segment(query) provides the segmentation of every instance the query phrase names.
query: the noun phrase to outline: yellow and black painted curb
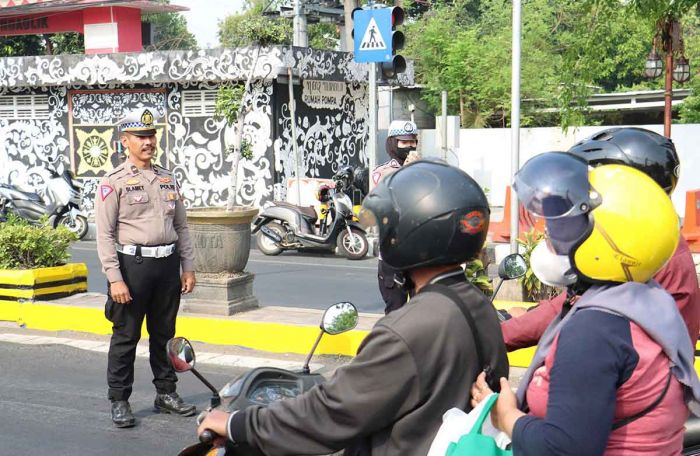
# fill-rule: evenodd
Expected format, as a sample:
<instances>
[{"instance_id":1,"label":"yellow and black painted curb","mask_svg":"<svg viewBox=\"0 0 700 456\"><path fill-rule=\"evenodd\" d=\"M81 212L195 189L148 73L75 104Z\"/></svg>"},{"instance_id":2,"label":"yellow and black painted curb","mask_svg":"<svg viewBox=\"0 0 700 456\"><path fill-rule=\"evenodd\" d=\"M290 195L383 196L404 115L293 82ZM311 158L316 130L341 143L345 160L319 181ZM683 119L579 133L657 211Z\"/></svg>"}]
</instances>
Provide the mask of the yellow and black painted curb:
<instances>
[{"instance_id":1,"label":"yellow and black painted curb","mask_svg":"<svg viewBox=\"0 0 700 456\"><path fill-rule=\"evenodd\" d=\"M319 327L315 325L288 324L277 322L245 320L245 313L234 317L209 317L190 315L179 315L177 322L177 335L199 342L224 345L235 345L267 352L307 354L319 334ZM60 331L67 330L106 335L111 334L112 324L104 317L104 309L93 305L81 306L78 299L75 305L68 305L37 300L28 300L0 301L0 321L12 321L27 328L49 331ZM317 349L316 354L354 356L369 331L356 329L340 335L323 337ZM532 356L532 349L515 351L509 355L512 365L527 366ZM502 308L533 305L532 303L496 302L497 307ZM147 336L145 324L141 335Z\"/></svg>"},{"instance_id":2,"label":"yellow and black painted curb","mask_svg":"<svg viewBox=\"0 0 700 456\"><path fill-rule=\"evenodd\" d=\"M186 315L179 315L177 322L177 335L196 341L213 344L242 346L257 350L278 353L307 354L319 334L318 325L301 325L245 320L244 316L234 317L205 317ZM13 300L0 300L0 321L11 321L27 328L48 331L61 331L66 330L106 335L111 334L111 324L105 317L103 308L92 306L67 305L28 299L17 299ZM340 335L323 337L317 349L318 354L354 356L369 331L356 329ZM510 365L516 367L528 367L536 348L532 347L515 351L508 354ZM495 301L496 308L503 309L516 306L530 307L536 303L530 303ZM0 282L5 283L9 280L6 271L0 271ZM700 372L700 357L696 357L695 370ZM141 334L147 336L145 324ZM14 275L16 284L19 279ZM78 265L76 271L82 271Z\"/></svg>"},{"instance_id":3,"label":"yellow and black painted curb","mask_svg":"<svg viewBox=\"0 0 700 456\"><path fill-rule=\"evenodd\" d=\"M11 305L26 301L35 301L39 300L46 301L67 297L79 293L87 291L87 282L88 270L85 263L70 263L62 266L24 270L0 270L0 305Z\"/></svg>"},{"instance_id":4,"label":"yellow and black painted curb","mask_svg":"<svg viewBox=\"0 0 700 456\"><path fill-rule=\"evenodd\" d=\"M240 318L186 316L181 314L177 320L177 335L196 341L213 344L236 345L267 352L307 354L315 342L320 330L319 326L299 325L245 320ZM105 317L103 308L92 306L69 305L27 300L28 301L0 302L0 321L12 321L26 328L48 331L62 331L66 330L106 335L112 333L112 324ZM316 351L317 354L326 354L354 356L369 331L363 330L353 330L336 336L327 336L322 339ZM142 334L145 338L148 334L144 324Z\"/></svg>"}]
</instances>

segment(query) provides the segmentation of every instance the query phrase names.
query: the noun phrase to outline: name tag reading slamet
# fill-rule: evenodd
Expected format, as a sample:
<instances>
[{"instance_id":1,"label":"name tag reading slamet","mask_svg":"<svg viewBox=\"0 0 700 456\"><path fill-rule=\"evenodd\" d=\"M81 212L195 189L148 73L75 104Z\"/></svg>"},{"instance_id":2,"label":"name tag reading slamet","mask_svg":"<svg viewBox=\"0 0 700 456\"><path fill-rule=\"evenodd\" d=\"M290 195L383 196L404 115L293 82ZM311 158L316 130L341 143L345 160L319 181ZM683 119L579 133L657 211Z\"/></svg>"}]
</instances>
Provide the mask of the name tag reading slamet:
<instances>
[{"instance_id":1,"label":"name tag reading slamet","mask_svg":"<svg viewBox=\"0 0 700 456\"><path fill-rule=\"evenodd\" d=\"M125 191L127 192L144 191L144 186L142 185L137 185L133 186L127 186L125 187Z\"/></svg>"}]
</instances>

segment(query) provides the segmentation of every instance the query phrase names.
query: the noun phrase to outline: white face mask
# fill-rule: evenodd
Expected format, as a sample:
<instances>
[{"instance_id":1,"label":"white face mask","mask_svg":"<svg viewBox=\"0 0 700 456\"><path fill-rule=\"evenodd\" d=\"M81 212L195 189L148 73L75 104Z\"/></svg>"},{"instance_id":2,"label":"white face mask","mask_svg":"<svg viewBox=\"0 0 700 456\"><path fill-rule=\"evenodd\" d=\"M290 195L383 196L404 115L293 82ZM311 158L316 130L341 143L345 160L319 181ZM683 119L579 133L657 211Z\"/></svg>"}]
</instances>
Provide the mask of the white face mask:
<instances>
[{"instance_id":1,"label":"white face mask","mask_svg":"<svg viewBox=\"0 0 700 456\"><path fill-rule=\"evenodd\" d=\"M543 283L550 286L562 288L574 284L576 281L577 277L571 266L568 256L558 255L550 251L545 240L541 240L532 252L530 258L530 265L535 276Z\"/></svg>"}]
</instances>

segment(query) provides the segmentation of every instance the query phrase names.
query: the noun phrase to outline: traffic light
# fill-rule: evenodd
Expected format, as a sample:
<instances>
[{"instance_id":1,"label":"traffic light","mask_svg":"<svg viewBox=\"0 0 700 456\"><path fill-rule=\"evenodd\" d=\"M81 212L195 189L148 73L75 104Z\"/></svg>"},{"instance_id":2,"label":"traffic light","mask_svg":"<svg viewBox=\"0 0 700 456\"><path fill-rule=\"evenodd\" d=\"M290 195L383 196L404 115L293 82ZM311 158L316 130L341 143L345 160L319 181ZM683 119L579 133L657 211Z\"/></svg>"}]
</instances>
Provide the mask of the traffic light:
<instances>
[{"instance_id":1,"label":"traffic light","mask_svg":"<svg viewBox=\"0 0 700 456\"><path fill-rule=\"evenodd\" d=\"M359 11L361 11L364 9L361 7L357 7L352 10L351 14L352 22L351 37L353 41L353 43L351 43L354 48L355 30L355 13Z\"/></svg>"},{"instance_id":2,"label":"traffic light","mask_svg":"<svg viewBox=\"0 0 700 456\"><path fill-rule=\"evenodd\" d=\"M392 28L391 37L391 42L392 60L388 62L382 62L380 66L381 76L385 79L395 78L397 74L402 73L406 70L406 62L403 56L396 54L396 52L404 47L405 41L404 35L401 31L397 31L396 27L403 24L405 15L402 7L390 7L391 15Z\"/></svg>"}]
</instances>

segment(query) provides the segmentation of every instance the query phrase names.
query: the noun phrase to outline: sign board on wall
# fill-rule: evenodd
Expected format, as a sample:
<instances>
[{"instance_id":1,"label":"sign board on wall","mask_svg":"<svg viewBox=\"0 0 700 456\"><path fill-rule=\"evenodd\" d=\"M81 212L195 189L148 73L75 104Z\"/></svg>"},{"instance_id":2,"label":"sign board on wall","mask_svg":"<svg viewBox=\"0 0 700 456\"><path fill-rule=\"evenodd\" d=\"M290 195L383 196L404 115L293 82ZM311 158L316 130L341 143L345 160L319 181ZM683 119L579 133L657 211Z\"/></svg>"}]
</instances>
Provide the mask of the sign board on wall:
<instances>
[{"instance_id":1,"label":"sign board on wall","mask_svg":"<svg viewBox=\"0 0 700 456\"><path fill-rule=\"evenodd\" d=\"M346 93L346 82L304 79L303 82L302 101L312 108L319 109L341 109L342 105L342 100Z\"/></svg>"}]
</instances>

